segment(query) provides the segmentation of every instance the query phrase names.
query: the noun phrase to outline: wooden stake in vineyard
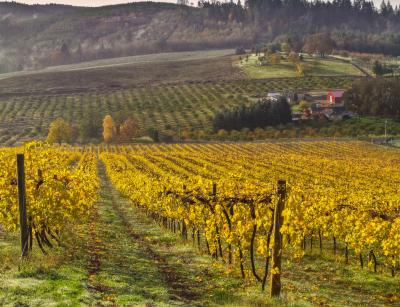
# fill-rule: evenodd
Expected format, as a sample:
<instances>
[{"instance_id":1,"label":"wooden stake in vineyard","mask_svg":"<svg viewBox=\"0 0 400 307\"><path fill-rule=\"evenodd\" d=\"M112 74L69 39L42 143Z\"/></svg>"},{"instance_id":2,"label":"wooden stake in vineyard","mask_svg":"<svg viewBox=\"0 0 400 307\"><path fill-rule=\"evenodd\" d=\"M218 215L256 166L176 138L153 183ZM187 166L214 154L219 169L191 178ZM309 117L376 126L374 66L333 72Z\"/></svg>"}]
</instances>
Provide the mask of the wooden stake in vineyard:
<instances>
[{"instance_id":1,"label":"wooden stake in vineyard","mask_svg":"<svg viewBox=\"0 0 400 307\"><path fill-rule=\"evenodd\" d=\"M275 207L274 213L273 230L274 242L272 250L272 264L271 268L270 291L270 296L275 297L279 296L281 291L281 261L283 245L282 235L280 231L283 223L283 219L282 212L283 212L286 195L286 181L282 180L278 180L278 186L277 193L279 198L277 203Z\"/></svg>"},{"instance_id":2,"label":"wooden stake in vineyard","mask_svg":"<svg viewBox=\"0 0 400 307\"><path fill-rule=\"evenodd\" d=\"M29 232L27 223L26 202L25 176L24 161L24 154L17 154L17 173L18 195L19 206L20 220L21 242L21 256L25 258L28 254L28 244Z\"/></svg>"}]
</instances>

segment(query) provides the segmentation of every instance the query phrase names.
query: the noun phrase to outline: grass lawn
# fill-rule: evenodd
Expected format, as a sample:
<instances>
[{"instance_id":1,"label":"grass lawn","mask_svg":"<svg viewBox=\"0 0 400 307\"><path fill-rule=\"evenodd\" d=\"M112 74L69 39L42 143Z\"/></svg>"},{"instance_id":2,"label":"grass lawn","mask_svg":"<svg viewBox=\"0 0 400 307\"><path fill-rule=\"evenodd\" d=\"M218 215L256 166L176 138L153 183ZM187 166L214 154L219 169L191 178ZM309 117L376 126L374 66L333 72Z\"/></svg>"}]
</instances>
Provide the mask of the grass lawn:
<instances>
[{"instance_id":1,"label":"grass lawn","mask_svg":"<svg viewBox=\"0 0 400 307\"><path fill-rule=\"evenodd\" d=\"M94 304L94 300L91 295L85 284L87 276L85 251L84 246L85 241L84 236L79 238L68 233L69 240L65 242L65 247L52 250L49 255L43 256L38 247L34 246L33 254L27 259L22 262L19 257L19 236L15 234L8 234L2 233L0 236L0 306L67 306L90 305ZM77 227L76 231L83 230ZM74 236L75 241L71 240Z\"/></svg>"},{"instance_id":2,"label":"grass lawn","mask_svg":"<svg viewBox=\"0 0 400 307\"><path fill-rule=\"evenodd\" d=\"M258 57L252 54L247 61L243 60L237 65L246 73L249 78L259 79L270 78L297 77L295 65L283 59L279 64L262 66L258 65ZM342 75L363 76L362 72L350 63L336 59L331 58L317 59L306 56L304 58L304 63L312 66L310 70L307 74L307 76L337 76Z\"/></svg>"},{"instance_id":3,"label":"grass lawn","mask_svg":"<svg viewBox=\"0 0 400 307\"><path fill-rule=\"evenodd\" d=\"M396 147L400 147L400 140L395 140L388 143L391 144L391 145Z\"/></svg>"}]
</instances>

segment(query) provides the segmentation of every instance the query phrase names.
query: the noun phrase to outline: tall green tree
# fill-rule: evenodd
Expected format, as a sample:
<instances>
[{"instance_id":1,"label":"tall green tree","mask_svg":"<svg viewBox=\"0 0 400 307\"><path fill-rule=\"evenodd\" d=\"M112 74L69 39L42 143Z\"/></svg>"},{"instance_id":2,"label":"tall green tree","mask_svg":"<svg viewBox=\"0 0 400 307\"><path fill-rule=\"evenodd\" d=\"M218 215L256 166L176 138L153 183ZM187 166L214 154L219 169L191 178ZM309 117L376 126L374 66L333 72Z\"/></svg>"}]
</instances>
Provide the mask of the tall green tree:
<instances>
[{"instance_id":1,"label":"tall green tree","mask_svg":"<svg viewBox=\"0 0 400 307\"><path fill-rule=\"evenodd\" d=\"M47 142L51 144L55 143L59 143L60 144L63 142L70 143L73 139L73 135L74 133L72 125L67 122L62 118L58 118L55 120L50 124L47 138Z\"/></svg>"}]
</instances>

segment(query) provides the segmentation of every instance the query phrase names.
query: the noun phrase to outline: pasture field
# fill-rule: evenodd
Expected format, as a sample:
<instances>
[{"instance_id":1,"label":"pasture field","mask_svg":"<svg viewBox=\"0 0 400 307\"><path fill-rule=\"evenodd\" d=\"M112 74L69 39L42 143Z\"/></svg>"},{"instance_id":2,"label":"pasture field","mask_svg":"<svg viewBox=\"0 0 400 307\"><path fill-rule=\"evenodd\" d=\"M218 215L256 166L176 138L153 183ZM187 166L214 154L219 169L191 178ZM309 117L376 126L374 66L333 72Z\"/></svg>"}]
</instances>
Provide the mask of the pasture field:
<instances>
[{"instance_id":1,"label":"pasture field","mask_svg":"<svg viewBox=\"0 0 400 307\"><path fill-rule=\"evenodd\" d=\"M23 151L27 158L28 221L40 238L33 238L31 255L21 262L19 255L16 191L8 180L0 184L0 225L0 304L26 305L141 305L250 306L313 306L318 305L341 306L393 306L400 302L398 290L399 278L399 196L398 149L351 141L316 141L284 142L273 142L154 145L113 145L77 147L64 146L54 147L33 143L22 148L0 149L0 161L8 179L15 170L12 155ZM277 199L275 193L277 179L285 179L287 184L283 228L282 294L280 299L269 300L267 291L261 291L261 281L266 273L266 288L271 273L270 252L273 240L271 236L271 218ZM82 183L92 196L97 189L97 197L68 197L81 189ZM43 168L44 182L35 190L37 168ZM58 210L47 198L58 194ZM86 169L86 177L82 178L81 168ZM83 203L86 209L80 212Z\"/></svg>"},{"instance_id":2,"label":"pasture field","mask_svg":"<svg viewBox=\"0 0 400 307\"><path fill-rule=\"evenodd\" d=\"M90 91L103 91L142 86L153 86L163 84L172 84L188 82L244 79L245 75L239 68L232 65L234 56L224 55L227 51L199 51L190 53L179 53L141 56L130 63L125 63L121 58L104 60L107 64L101 65L86 63L62 66L41 71L25 72L8 75L0 75L0 97L54 94L52 95L75 94ZM150 62L151 58L155 62Z\"/></svg>"},{"instance_id":3,"label":"pasture field","mask_svg":"<svg viewBox=\"0 0 400 307\"><path fill-rule=\"evenodd\" d=\"M118 119L119 114L132 115L136 120L143 131L152 127L161 131L176 130L210 130L213 117L215 113L223 109L239 105L244 103L249 104L261 97L265 97L269 91L305 90L335 88L347 88L351 86L352 77L307 77L303 78L294 78L230 81L200 82L189 82L174 84L154 86L146 86L104 91L93 91L69 94L16 96L0 97L0 142L7 146L15 144L34 138L41 138L45 136L50 122L60 116L73 123L95 118L100 122L105 115L109 114Z\"/></svg>"},{"instance_id":4,"label":"pasture field","mask_svg":"<svg viewBox=\"0 0 400 307\"><path fill-rule=\"evenodd\" d=\"M174 52L158 53L114 58L89 61L75 64L71 64L56 66L51 66L43 69L0 74L0 80L23 76L29 76L39 74L55 72L62 72L81 71L95 69L99 69L122 66L142 64L156 64L168 62L174 62L189 61L213 59L233 55L235 50L229 49L223 49L221 50L205 50L181 52Z\"/></svg>"},{"instance_id":5,"label":"pasture field","mask_svg":"<svg viewBox=\"0 0 400 307\"><path fill-rule=\"evenodd\" d=\"M244 58L238 65L246 74L249 78L256 79L272 78L281 77L286 78L293 77L297 77L296 69L296 65L283 58L279 64L271 64L263 66L259 66L258 56L252 54L247 61ZM307 76L364 76L364 73L349 62L333 58L313 58L308 56L304 56L304 61L300 62L311 67L307 71Z\"/></svg>"}]
</instances>

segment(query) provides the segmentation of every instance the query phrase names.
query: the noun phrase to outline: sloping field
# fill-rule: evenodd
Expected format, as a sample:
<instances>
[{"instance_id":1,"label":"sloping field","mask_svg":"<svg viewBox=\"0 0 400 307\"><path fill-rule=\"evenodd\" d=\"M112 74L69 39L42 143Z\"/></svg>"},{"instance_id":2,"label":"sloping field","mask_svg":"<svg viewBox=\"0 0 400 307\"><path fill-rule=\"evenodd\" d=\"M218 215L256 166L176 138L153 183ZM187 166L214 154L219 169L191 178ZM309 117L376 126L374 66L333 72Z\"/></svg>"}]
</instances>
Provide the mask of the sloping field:
<instances>
[{"instance_id":1,"label":"sloping field","mask_svg":"<svg viewBox=\"0 0 400 307\"><path fill-rule=\"evenodd\" d=\"M178 52L158 53L125 57L105 59L91 61L74 64L54 66L39 70L0 74L0 80L22 76L27 76L44 73L76 71L94 69L105 68L128 65L152 63L158 64L159 63L184 61L203 60L212 59L225 56L232 55L234 54L234 50L230 49L223 49L221 50L212 50L196 51Z\"/></svg>"},{"instance_id":2,"label":"sloping field","mask_svg":"<svg viewBox=\"0 0 400 307\"><path fill-rule=\"evenodd\" d=\"M23 97L10 97L0 98L0 143L11 145L27 139L45 136L50 122L58 117L62 117L68 121L75 123L86 120L95 119L100 123L103 117L109 113L117 119L121 114L125 116L130 115L135 118L143 132L152 127L162 131L171 130L178 131L178 129L189 131L203 129L211 129L211 125L214 114L223 109L254 101L257 97L265 97L269 91L304 90L338 88L348 88L352 81L352 77L311 77L307 78L297 78L206 82L189 82L171 85L149 86L137 87L128 89L101 91L59 95L35 95Z\"/></svg>"},{"instance_id":3,"label":"sloping field","mask_svg":"<svg viewBox=\"0 0 400 307\"><path fill-rule=\"evenodd\" d=\"M233 80L242 79L245 77L242 71L238 68L232 65L232 58L228 56L197 60L190 60L166 61L151 63L146 62L134 64L121 65L99 68L65 71L46 72L23 76L18 76L0 80L0 97L41 95L54 94L52 95L74 94L91 91L99 91L99 92L116 89L158 85L163 84L173 84L185 82L228 80Z\"/></svg>"}]
</instances>

